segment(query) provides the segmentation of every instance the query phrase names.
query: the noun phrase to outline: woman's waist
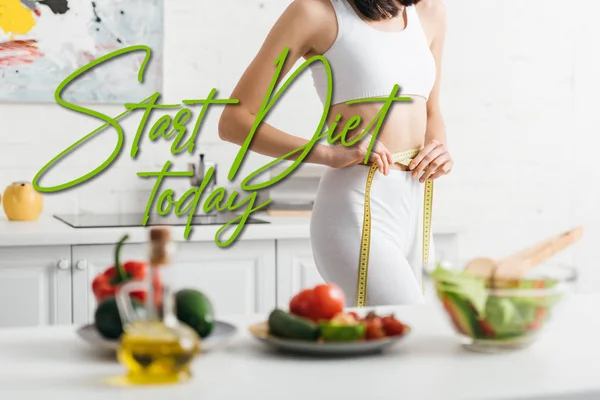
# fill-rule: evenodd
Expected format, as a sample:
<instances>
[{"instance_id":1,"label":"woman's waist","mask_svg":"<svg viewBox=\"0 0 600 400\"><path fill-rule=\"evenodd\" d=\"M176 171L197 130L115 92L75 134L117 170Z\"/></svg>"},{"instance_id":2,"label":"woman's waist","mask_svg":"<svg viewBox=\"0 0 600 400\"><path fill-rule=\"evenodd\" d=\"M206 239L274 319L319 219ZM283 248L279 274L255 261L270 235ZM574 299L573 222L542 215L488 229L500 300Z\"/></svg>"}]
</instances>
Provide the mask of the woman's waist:
<instances>
[{"instance_id":1,"label":"woman's waist","mask_svg":"<svg viewBox=\"0 0 600 400\"><path fill-rule=\"evenodd\" d=\"M366 183L370 174L370 165L361 163L340 168L327 167L321 177L321 185L325 186L321 189L343 187L347 190L351 190L362 195L364 192ZM415 187L419 188L421 185L418 179L413 178L409 171L400 170L400 168L391 169L389 175L384 175L378 172L373 175L372 181L375 186L380 185L394 187L394 190L404 191L409 187Z\"/></svg>"},{"instance_id":2,"label":"woman's waist","mask_svg":"<svg viewBox=\"0 0 600 400\"><path fill-rule=\"evenodd\" d=\"M408 166L411 160L415 158L423 146L423 140L421 140L412 144L413 145L395 146L389 147L384 143L391 157L391 162L388 161L389 167L396 170L407 171L409 170ZM352 165L353 166L361 168L367 167L368 168L372 167L375 163L370 156L367 161ZM377 153L375 146L373 146L370 152L372 154ZM335 146L345 146L340 143L336 143ZM343 167L344 169L349 167Z\"/></svg>"},{"instance_id":3,"label":"woman's waist","mask_svg":"<svg viewBox=\"0 0 600 400\"><path fill-rule=\"evenodd\" d=\"M408 167L409 163L416 155L421 147L397 152L390 152L392 161L389 165L390 169L394 170L405 171L409 171ZM372 161L368 161L367 163L358 164L358 166L371 167L376 163Z\"/></svg>"},{"instance_id":4,"label":"woman's waist","mask_svg":"<svg viewBox=\"0 0 600 400\"><path fill-rule=\"evenodd\" d=\"M361 215L363 211L369 173L369 169L360 164L337 169L327 168L323 174L318 188L313 211L322 212L326 214L333 212L346 213L348 209L358 210ZM422 187L418 181L412 177L410 173L401 171L391 171L387 176L377 173L372 179L369 192L372 208L380 211L379 215L385 215L392 216L403 210L415 208L420 200Z\"/></svg>"},{"instance_id":5,"label":"woman's waist","mask_svg":"<svg viewBox=\"0 0 600 400\"><path fill-rule=\"evenodd\" d=\"M425 139L427 120L425 107L421 110L420 105L410 105L408 109L403 109L397 105L382 116L377 114L380 110L380 106L374 111L371 105L364 105L359 107L341 110L336 113L342 115L333 135L337 139L335 144L340 145L352 143L360 136L366 137L364 133L366 131L375 136L376 141L382 145L392 154L400 153L423 147ZM356 121L360 117L360 123L349 124L352 117ZM352 129L346 129L347 122ZM403 167L396 164L396 168L402 169ZM383 121L378 125L380 116Z\"/></svg>"},{"instance_id":6,"label":"woman's waist","mask_svg":"<svg viewBox=\"0 0 600 400\"><path fill-rule=\"evenodd\" d=\"M378 136L379 141L387 150L391 154L393 162L390 164L390 168L396 169L404 171L408 171L408 164L418 153L418 151L424 146L425 131L422 134L408 135L406 137ZM372 166L374 162L368 162L366 166Z\"/></svg>"}]
</instances>

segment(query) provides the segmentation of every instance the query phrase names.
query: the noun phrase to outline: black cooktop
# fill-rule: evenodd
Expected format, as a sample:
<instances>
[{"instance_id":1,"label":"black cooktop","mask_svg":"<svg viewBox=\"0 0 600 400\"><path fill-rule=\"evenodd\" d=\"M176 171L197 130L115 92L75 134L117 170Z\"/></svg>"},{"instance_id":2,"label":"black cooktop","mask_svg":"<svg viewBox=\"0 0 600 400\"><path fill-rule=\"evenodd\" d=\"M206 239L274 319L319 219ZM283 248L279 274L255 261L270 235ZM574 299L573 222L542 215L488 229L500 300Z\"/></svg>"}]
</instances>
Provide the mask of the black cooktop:
<instances>
[{"instance_id":1,"label":"black cooktop","mask_svg":"<svg viewBox=\"0 0 600 400\"><path fill-rule=\"evenodd\" d=\"M142 227L144 216L141 212L140 214L83 214L61 215L54 215L55 218L65 223L74 228L99 228L122 227ZM193 217L191 224L195 226L202 225L222 225L228 223L238 215L231 213L219 213L212 215L198 215ZM147 221L146 226L164 225L177 226L187 226L188 215L179 217L173 214L168 216L151 215ZM249 217L246 222L248 224L268 224L269 222Z\"/></svg>"}]
</instances>

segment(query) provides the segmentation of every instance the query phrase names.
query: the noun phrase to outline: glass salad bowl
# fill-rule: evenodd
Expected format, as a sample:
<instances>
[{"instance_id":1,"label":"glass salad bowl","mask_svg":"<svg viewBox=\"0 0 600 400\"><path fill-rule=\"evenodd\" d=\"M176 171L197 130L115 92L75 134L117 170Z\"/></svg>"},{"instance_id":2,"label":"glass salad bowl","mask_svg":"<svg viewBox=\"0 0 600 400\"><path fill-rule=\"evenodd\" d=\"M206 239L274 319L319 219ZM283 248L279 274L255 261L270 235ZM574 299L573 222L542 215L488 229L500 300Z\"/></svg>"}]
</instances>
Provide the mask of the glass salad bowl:
<instances>
[{"instance_id":1,"label":"glass salad bowl","mask_svg":"<svg viewBox=\"0 0 600 400\"><path fill-rule=\"evenodd\" d=\"M453 263L445 262L438 264L427 273L428 278L433 280L437 296L456 332L460 335L463 346L469 350L482 352L497 353L525 348L533 343L555 315L557 306L572 289L577 279L576 270L567 266L546 264L538 266L523 278L518 280L496 279L486 279L469 273L464 270L467 263Z\"/></svg>"}]
</instances>

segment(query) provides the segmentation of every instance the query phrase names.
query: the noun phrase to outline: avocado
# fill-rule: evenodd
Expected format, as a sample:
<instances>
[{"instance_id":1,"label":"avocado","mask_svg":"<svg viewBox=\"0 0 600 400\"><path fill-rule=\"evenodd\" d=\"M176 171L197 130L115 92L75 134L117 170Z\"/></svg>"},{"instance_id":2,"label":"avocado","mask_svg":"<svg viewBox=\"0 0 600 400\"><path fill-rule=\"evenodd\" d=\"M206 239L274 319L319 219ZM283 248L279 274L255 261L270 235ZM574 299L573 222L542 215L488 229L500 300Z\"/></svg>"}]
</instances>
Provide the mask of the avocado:
<instances>
[{"instance_id":1,"label":"avocado","mask_svg":"<svg viewBox=\"0 0 600 400\"><path fill-rule=\"evenodd\" d=\"M184 289L179 291L175 294L176 314L177 318L180 322L184 323L194 330L202 339L210 335L214 328L214 312L212 304L206 295L197 290L191 289Z\"/></svg>"},{"instance_id":2,"label":"avocado","mask_svg":"<svg viewBox=\"0 0 600 400\"><path fill-rule=\"evenodd\" d=\"M115 297L110 297L101 302L97 307L95 312L94 319L96 328L101 335L106 339L115 340L119 339L123 332L123 327L120 315L118 309ZM131 297L132 304L136 312L143 312L145 307L137 300Z\"/></svg>"}]
</instances>

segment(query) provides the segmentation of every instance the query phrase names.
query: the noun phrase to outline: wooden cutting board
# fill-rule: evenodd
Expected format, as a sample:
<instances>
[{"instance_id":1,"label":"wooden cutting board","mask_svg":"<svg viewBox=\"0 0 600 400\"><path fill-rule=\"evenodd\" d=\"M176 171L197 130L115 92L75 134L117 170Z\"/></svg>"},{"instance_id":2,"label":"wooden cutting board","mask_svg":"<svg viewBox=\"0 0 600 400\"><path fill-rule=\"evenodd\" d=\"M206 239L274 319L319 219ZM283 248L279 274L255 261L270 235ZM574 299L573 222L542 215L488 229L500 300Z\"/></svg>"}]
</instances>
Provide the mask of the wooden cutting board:
<instances>
[{"instance_id":1,"label":"wooden cutting board","mask_svg":"<svg viewBox=\"0 0 600 400\"><path fill-rule=\"evenodd\" d=\"M281 210L275 209L273 210L267 210L267 214L271 216L295 216L293 217L300 216L311 216L312 212L312 210Z\"/></svg>"},{"instance_id":2,"label":"wooden cutting board","mask_svg":"<svg viewBox=\"0 0 600 400\"><path fill-rule=\"evenodd\" d=\"M304 203L300 204L286 203L272 203L266 211L268 215L275 216L310 216L312 213L313 203Z\"/></svg>"}]
</instances>

